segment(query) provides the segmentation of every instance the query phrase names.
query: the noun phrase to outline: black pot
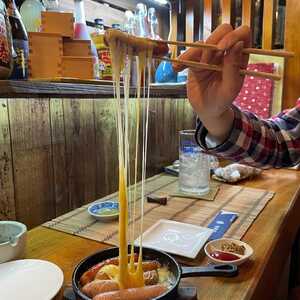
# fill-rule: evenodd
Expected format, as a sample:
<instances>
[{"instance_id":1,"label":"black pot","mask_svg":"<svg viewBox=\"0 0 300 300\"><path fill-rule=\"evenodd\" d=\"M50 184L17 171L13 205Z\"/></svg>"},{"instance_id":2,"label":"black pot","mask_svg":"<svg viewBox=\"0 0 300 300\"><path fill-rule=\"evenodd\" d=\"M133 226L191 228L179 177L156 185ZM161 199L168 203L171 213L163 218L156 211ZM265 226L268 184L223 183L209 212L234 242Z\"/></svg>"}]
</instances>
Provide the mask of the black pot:
<instances>
[{"instance_id":1,"label":"black pot","mask_svg":"<svg viewBox=\"0 0 300 300\"><path fill-rule=\"evenodd\" d=\"M173 257L162 251L143 247L143 260L155 260L159 261L161 265L166 265L173 274L175 278L175 283L168 291L158 297L154 298L155 300L162 299L175 299L177 293L177 289L181 279L187 277L209 276L232 277L238 275L238 270L236 266L231 264L213 265L205 267L181 267ZM73 273L72 282L73 289L78 299L87 300L92 300L80 291L80 285L79 281L83 273L98 263L107 259L119 256L119 248L111 248L96 253L82 260L76 267ZM137 247L136 251L138 251Z\"/></svg>"}]
</instances>

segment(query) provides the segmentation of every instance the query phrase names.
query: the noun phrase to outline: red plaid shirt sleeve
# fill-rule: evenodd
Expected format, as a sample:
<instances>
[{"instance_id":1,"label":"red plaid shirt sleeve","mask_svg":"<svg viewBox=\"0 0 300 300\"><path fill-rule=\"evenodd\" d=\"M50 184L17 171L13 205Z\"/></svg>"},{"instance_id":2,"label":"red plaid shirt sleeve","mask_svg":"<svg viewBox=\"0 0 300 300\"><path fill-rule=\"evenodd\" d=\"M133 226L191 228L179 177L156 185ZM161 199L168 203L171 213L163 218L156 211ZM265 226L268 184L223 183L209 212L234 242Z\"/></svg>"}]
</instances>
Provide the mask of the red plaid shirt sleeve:
<instances>
[{"instance_id":1,"label":"red plaid shirt sleeve","mask_svg":"<svg viewBox=\"0 0 300 300\"><path fill-rule=\"evenodd\" d=\"M235 117L232 129L227 140L213 148L208 148L206 142L207 130L199 120L196 132L196 138L199 145L212 155L250 165L257 167L270 168L290 167L296 164L300 161L300 101L298 101L295 108L282 112L272 118L263 120L259 118L251 112L243 111L239 110L236 106L233 106Z\"/></svg>"}]
</instances>

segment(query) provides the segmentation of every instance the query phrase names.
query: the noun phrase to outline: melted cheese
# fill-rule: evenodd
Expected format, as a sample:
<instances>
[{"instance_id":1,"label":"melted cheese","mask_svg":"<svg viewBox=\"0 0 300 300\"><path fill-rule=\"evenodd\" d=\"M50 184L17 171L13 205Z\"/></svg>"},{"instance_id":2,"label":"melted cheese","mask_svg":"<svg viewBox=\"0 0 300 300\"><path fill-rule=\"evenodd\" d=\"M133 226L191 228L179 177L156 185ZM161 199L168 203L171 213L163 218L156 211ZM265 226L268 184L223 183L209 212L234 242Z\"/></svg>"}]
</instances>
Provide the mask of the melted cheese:
<instances>
[{"instance_id":1,"label":"melted cheese","mask_svg":"<svg viewBox=\"0 0 300 300\"><path fill-rule=\"evenodd\" d=\"M131 210L133 221L136 218L136 213L138 166L139 133L140 123L140 105L142 77L145 79L145 70L147 62L147 58L152 60L152 48L145 50L144 43L140 50L138 46L127 45L125 40L118 38L119 32L115 39L113 34L110 35L108 43L110 47L114 80L116 117L118 142L119 178L119 267L108 267L106 271L108 276L118 281L121 289L127 288L140 287L144 286L144 279L142 265L142 237L140 243L140 248L137 266L134 265L134 249L133 245L136 227L134 221L133 224L131 242L130 261L128 265L128 208L129 204L128 197L132 198L133 206ZM130 67L133 53L137 54L138 75L137 78L137 98L135 108L136 114L135 135L136 133L135 148L134 187L133 194L128 191L128 183L130 182L129 135L128 131L129 121L129 114L128 112L129 102ZM140 236L142 236L143 230L143 211L144 195L145 191L144 184L146 172L147 134L149 102L149 92L143 122L142 180L141 205L141 211ZM121 97L120 77L122 70L124 77L124 97ZM148 75L150 79L150 70ZM152 64L148 63L148 66Z\"/></svg>"}]
</instances>

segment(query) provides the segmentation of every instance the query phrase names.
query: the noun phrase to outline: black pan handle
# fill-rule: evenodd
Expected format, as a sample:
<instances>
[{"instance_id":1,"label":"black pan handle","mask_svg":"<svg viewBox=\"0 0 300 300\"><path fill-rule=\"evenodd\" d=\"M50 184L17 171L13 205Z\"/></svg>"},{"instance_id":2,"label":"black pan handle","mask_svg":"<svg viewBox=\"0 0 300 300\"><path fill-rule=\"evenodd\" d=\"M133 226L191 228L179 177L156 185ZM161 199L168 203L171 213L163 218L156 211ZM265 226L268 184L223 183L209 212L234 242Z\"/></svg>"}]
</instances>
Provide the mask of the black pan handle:
<instances>
[{"instance_id":1,"label":"black pan handle","mask_svg":"<svg viewBox=\"0 0 300 300\"><path fill-rule=\"evenodd\" d=\"M204 267L182 267L182 278L187 277L210 276L231 277L235 277L238 273L238 269L236 265L230 264L220 264L218 265L212 265Z\"/></svg>"}]
</instances>

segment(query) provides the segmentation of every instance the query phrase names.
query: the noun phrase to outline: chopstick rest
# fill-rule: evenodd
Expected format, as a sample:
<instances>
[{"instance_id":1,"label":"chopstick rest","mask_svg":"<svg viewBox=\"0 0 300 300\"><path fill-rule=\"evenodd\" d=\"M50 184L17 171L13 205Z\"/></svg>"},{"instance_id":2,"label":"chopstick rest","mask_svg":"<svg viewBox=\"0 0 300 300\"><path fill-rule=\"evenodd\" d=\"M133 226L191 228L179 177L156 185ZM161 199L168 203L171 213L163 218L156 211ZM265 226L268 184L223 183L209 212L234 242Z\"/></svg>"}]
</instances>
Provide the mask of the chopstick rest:
<instances>
[{"instance_id":1,"label":"chopstick rest","mask_svg":"<svg viewBox=\"0 0 300 300\"><path fill-rule=\"evenodd\" d=\"M167 198L166 196L162 196L153 194L149 195L148 194L147 199L148 203L154 203L162 205L167 205Z\"/></svg>"}]
</instances>

